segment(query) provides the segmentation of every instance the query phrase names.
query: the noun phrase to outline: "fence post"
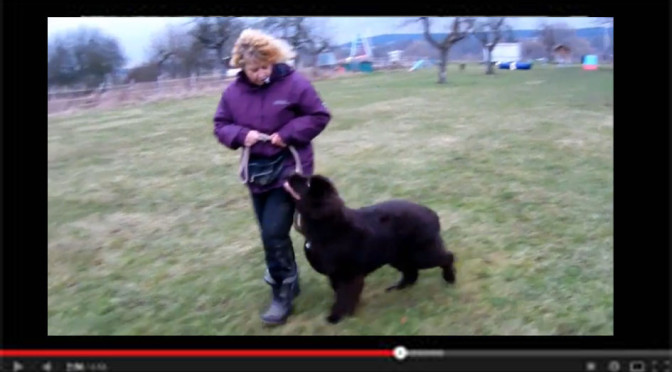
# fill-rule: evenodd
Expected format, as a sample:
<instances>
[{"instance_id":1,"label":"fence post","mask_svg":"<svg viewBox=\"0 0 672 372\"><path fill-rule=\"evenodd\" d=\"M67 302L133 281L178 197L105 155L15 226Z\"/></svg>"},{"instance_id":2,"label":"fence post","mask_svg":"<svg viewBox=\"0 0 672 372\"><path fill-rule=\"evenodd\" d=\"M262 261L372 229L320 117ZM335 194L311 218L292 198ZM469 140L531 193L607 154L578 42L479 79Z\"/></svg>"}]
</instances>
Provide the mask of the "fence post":
<instances>
[{"instance_id":1,"label":"fence post","mask_svg":"<svg viewBox=\"0 0 672 372\"><path fill-rule=\"evenodd\" d=\"M128 98L128 100L132 100L132 94L135 88L135 78L131 79L127 87L127 95L123 98Z\"/></svg>"}]
</instances>

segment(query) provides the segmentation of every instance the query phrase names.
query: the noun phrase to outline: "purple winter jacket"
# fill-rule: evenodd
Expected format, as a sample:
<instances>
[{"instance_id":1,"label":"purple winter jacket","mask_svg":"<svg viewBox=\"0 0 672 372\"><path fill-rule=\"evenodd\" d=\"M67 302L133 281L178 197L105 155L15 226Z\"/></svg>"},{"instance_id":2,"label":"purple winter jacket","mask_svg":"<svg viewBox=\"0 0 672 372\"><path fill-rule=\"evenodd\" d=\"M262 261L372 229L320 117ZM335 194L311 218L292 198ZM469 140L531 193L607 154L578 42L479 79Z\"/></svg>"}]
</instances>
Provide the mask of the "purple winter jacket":
<instances>
[{"instance_id":1,"label":"purple winter jacket","mask_svg":"<svg viewBox=\"0 0 672 372\"><path fill-rule=\"evenodd\" d=\"M294 146L300 157L304 175L311 175L314 169L312 140L322 132L331 118L331 114L324 105L320 97L308 79L284 63L274 64L269 83L258 86L249 81L243 71L239 72L237 78L223 92L214 116L214 134L221 144L232 150L236 150L244 146L244 140L251 129L269 135L277 132L286 144ZM294 158L290 152L285 162L285 170L276 182L262 188L258 185L248 184L254 194L282 186L285 179L295 168ZM250 148L250 156L272 156L286 149L274 145L269 142L259 141Z\"/></svg>"}]
</instances>

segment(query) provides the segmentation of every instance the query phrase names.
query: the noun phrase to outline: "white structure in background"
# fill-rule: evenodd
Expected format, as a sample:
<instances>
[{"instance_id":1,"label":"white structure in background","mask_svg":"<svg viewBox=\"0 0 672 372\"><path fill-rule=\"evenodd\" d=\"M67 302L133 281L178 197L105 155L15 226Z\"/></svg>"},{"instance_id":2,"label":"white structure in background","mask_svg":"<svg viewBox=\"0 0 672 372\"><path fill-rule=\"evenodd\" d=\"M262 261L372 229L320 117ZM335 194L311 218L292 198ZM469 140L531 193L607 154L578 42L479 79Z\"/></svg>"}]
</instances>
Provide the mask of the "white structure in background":
<instances>
[{"instance_id":1,"label":"white structure in background","mask_svg":"<svg viewBox=\"0 0 672 372\"><path fill-rule=\"evenodd\" d=\"M234 77L237 73L241 71L241 69L239 68L232 68L227 70L226 75L228 77Z\"/></svg>"},{"instance_id":2,"label":"white structure in background","mask_svg":"<svg viewBox=\"0 0 672 372\"><path fill-rule=\"evenodd\" d=\"M522 60L522 47L521 43L498 43L492 51L492 56L491 61L495 63L508 62L514 62ZM487 55L488 51L487 48L483 48L483 62L487 62Z\"/></svg>"},{"instance_id":3,"label":"white structure in background","mask_svg":"<svg viewBox=\"0 0 672 372\"><path fill-rule=\"evenodd\" d=\"M388 52L388 59L390 64L400 63L402 52L401 50L396 50Z\"/></svg>"}]
</instances>

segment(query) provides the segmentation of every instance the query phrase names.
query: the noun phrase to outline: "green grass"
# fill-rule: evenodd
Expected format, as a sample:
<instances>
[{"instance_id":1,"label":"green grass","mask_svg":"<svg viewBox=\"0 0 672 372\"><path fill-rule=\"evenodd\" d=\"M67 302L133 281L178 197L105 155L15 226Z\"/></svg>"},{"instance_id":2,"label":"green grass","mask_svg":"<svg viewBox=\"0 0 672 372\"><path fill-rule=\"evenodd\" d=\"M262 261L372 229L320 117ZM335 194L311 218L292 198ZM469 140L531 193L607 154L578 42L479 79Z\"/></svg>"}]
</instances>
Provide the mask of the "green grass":
<instances>
[{"instance_id":1,"label":"green grass","mask_svg":"<svg viewBox=\"0 0 672 372\"><path fill-rule=\"evenodd\" d=\"M528 71L498 71L495 76L483 76L482 70L470 67L463 73L450 69L446 86L436 84L436 70L390 72L316 82L316 86L333 114L333 120L316 141L316 172L332 177L349 207L358 207L391 198L407 198L430 206L439 213L447 246L457 254L458 283L452 287L443 282L438 269L421 271L417 284L406 290L387 293L383 289L400 278L397 271L387 266L368 276L357 315L333 326L324 321L334 297L326 278L313 271L304 258L298 233L291 232L301 272L302 295L296 299L296 312L285 326L265 329L258 318L270 298L269 289L262 279L264 267L263 251L249 196L236 175L239 154L221 147L213 137L211 120L219 95L163 102L130 108L49 117L48 182L48 331L50 335L482 335L613 335L613 75L611 71L583 71L577 68L538 68Z\"/></svg>"}]
</instances>

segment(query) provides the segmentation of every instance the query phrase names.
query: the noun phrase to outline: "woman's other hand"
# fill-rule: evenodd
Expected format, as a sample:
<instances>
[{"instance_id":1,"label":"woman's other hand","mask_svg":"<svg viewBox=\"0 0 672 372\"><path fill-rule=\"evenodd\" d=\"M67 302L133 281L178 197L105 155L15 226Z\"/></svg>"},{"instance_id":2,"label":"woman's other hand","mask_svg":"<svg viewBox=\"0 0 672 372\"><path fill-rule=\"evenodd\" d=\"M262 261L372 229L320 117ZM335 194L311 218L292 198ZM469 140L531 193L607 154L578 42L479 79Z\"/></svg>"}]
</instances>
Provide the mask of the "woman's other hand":
<instances>
[{"instance_id":1,"label":"woman's other hand","mask_svg":"<svg viewBox=\"0 0 672 372\"><path fill-rule=\"evenodd\" d=\"M271 143L276 146L282 147L286 147L287 146L282 139L278 133L273 133L271 136Z\"/></svg>"}]
</instances>

